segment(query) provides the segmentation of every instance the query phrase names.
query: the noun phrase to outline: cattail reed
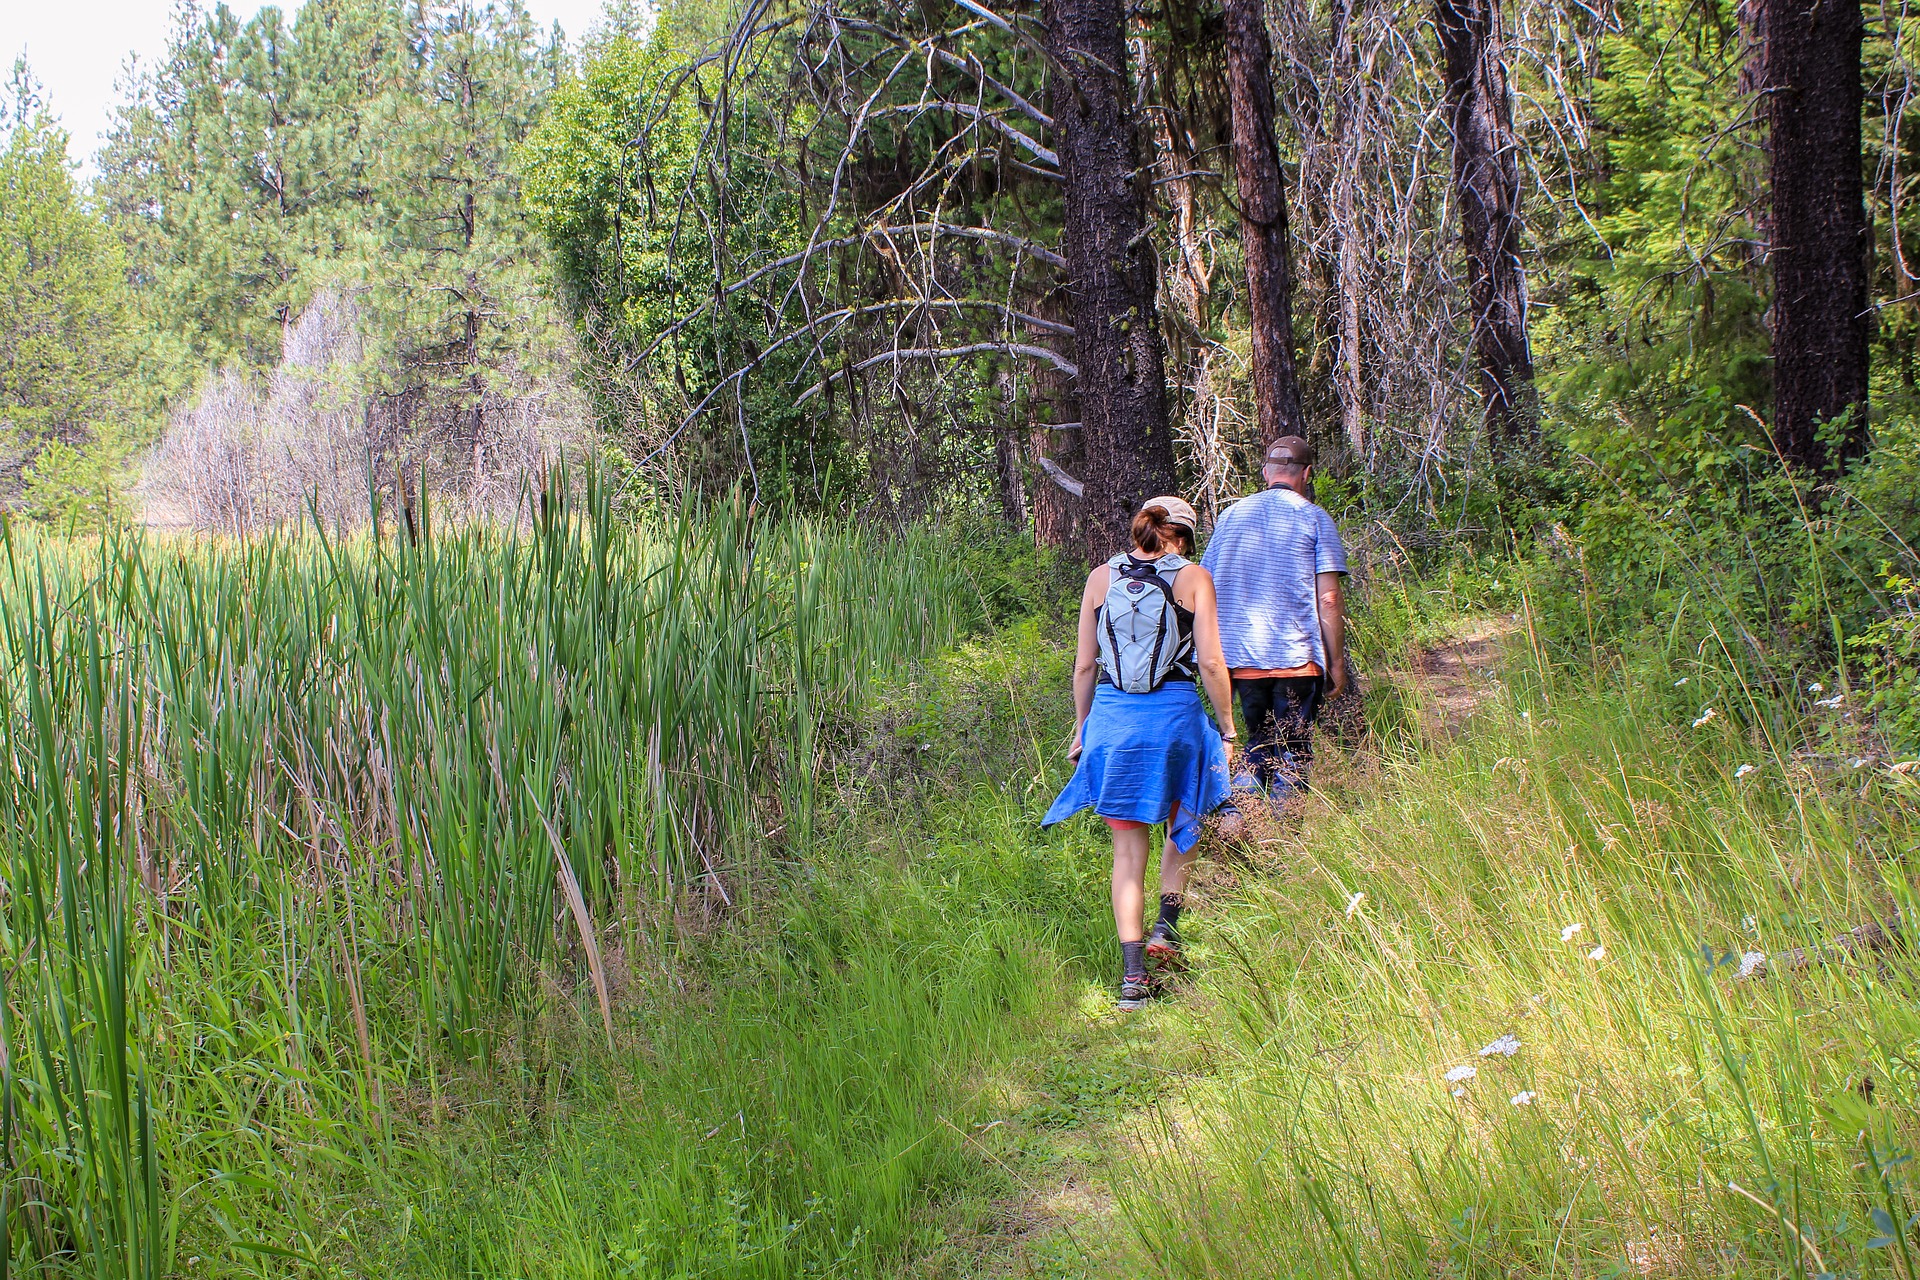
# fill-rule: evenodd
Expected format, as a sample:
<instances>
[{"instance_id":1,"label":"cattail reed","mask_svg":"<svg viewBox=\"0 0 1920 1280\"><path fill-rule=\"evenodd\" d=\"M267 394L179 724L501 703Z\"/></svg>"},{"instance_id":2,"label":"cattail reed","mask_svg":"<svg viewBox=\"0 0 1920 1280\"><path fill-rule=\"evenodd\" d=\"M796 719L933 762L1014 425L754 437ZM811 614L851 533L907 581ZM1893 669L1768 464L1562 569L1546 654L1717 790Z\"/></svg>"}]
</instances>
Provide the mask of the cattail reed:
<instances>
[{"instance_id":1,"label":"cattail reed","mask_svg":"<svg viewBox=\"0 0 1920 1280\"><path fill-rule=\"evenodd\" d=\"M317 530L223 543L157 541L126 532L79 544L8 529L0 575L0 649L10 713L0 724L0 863L5 879L0 1018L5 1256L57 1262L100 1277L155 1277L177 1269L180 1224L243 1186L264 1197L304 1152L344 1150L380 1131L378 1110L395 1087L435 1088L445 1068L488 1069L543 990L574 989L590 1022L612 1028L596 935L636 928L692 882L739 883L766 842L766 805L780 809L777 840L804 843L816 820L815 774L824 744L878 674L919 659L969 623L959 567L934 539L762 520L724 502L690 520L623 522L598 478L553 475L521 524L439 527L426 501L396 533L341 543Z\"/></svg>"}]
</instances>

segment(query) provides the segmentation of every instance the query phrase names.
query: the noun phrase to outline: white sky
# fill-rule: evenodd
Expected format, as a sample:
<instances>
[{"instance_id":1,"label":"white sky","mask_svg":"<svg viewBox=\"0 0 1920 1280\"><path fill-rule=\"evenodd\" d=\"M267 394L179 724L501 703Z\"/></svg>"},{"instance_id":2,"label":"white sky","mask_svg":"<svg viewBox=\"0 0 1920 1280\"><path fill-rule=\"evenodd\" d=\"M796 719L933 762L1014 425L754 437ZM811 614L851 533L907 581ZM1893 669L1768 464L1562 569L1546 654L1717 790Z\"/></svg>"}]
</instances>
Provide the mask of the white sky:
<instances>
[{"instance_id":1,"label":"white sky","mask_svg":"<svg viewBox=\"0 0 1920 1280\"><path fill-rule=\"evenodd\" d=\"M175 0L0 0L0 78L23 51L36 77L44 85L49 106L72 135L71 154L91 174L91 160L120 98L115 85L123 77L130 54L148 64L163 56ZM543 27L559 20L572 47L600 15L603 0L526 0L527 8ZM244 19L266 6L259 0L228 0L229 6ZM282 10L297 10L302 0L281 0ZM212 9L213 0L196 0L203 9Z\"/></svg>"}]
</instances>

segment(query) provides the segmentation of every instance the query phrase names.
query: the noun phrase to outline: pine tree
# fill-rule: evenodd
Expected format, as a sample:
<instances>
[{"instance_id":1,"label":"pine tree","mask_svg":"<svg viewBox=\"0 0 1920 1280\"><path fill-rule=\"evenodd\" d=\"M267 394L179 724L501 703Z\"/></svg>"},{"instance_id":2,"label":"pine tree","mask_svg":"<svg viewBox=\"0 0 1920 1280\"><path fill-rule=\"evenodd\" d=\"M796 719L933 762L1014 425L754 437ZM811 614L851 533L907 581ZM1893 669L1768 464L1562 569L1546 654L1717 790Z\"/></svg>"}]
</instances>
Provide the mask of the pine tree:
<instances>
[{"instance_id":1,"label":"pine tree","mask_svg":"<svg viewBox=\"0 0 1920 1280\"><path fill-rule=\"evenodd\" d=\"M122 250L112 234L82 201L73 181L66 134L42 108L24 64L16 64L10 94L11 110L0 160L0 501L95 523L102 491L126 445L138 436L153 406L134 370L138 349Z\"/></svg>"},{"instance_id":2,"label":"pine tree","mask_svg":"<svg viewBox=\"0 0 1920 1280\"><path fill-rule=\"evenodd\" d=\"M495 368L538 343L544 256L521 214L514 157L560 73L559 51L541 43L523 4L385 0L310 0L291 23L272 7L242 24L223 6L207 16L185 8L165 61L124 109L101 159L101 192L134 260L143 309L153 325L179 334L190 376L232 361L260 369L278 358L283 327L322 288L353 290L375 329L368 349L400 386L471 384L477 366Z\"/></svg>"}]
</instances>

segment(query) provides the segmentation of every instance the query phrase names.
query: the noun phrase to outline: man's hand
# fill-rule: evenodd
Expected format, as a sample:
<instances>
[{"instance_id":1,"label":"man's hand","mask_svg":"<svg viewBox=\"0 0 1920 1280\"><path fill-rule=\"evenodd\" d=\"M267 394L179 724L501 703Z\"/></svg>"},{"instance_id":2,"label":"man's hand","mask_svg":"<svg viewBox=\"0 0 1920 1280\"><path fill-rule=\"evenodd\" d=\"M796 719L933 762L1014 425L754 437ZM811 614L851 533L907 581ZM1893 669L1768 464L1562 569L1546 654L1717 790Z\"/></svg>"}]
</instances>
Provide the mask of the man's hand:
<instances>
[{"instance_id":1,"label":"man's hand","mask_svg":"<svg viewBox=\"0 0 1920 1280\"><path fill-rule=\"evenodd\" d=\"M1343 661L1334 667L1329 677L1328 686L1328 702L1335 701L1343 697L1348 693L1350 686L1346 665Z\"/></svg>"}]
</instances>

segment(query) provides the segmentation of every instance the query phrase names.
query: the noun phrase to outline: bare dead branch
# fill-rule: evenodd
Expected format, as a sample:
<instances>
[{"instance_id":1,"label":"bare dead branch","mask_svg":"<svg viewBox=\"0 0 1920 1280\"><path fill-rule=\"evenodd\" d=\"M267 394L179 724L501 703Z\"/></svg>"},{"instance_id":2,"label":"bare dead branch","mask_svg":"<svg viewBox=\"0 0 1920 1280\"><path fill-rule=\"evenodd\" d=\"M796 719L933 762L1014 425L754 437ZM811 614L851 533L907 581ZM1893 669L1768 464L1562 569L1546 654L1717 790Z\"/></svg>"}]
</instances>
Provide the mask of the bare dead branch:
<instances>
[{"instance_id":1,"label":"bare dead branch","mask_svg":"<svg viewBox=\"0 0 1920 1280\"><path fill-rule=\"evenodd\" d=\"M1084 498L1084 484L1070 475L1050 458L1041 457L1036 460L1040 468L1059 488L1077 498Z\"/></svg>"},{"instance_id":2,"label":"bare dead branch","mask_svg":"<svg viewBox=\"0 0 1920 1280\"><path fill-rule=\"evenodd\" d=\"M890 350L851 365L851 372L863 372L878 365L913 360L938 361L988 353L1024 356L1042 360L1069 377L1077 377L1079 370L1073 363L1049 348L1010 342L982 342L942 348L903 348ZM825 389L828 384L823 381L809 388L794 400L797 408Z\"/></svg>"}]
</instances>

